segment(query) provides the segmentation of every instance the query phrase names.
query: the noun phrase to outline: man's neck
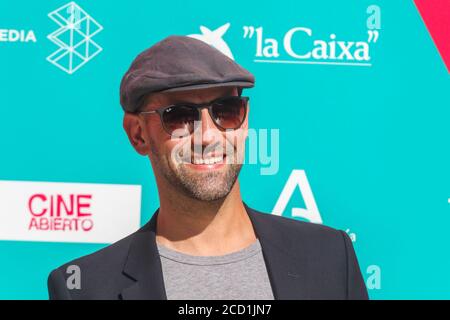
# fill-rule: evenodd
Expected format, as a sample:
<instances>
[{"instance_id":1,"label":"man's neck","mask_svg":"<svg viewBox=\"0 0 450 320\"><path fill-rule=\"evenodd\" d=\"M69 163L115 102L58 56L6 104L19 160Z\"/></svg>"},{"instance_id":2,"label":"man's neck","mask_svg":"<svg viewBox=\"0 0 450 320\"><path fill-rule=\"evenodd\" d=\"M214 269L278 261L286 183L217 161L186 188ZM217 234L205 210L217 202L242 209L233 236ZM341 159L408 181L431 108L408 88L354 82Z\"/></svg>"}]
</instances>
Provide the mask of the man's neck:
<instances>
[{"instance_id":1,"label":"man's neck","mask_svg":"<svg viewBox=\"0 0 450 320\"><path fill-rule=\"evenodd\" d=\"M238 182L237 180L230 193L223 200L210 202L201 201L177 194L177 199L173 199L173 193L160 193L160 207L157 218L157 230L156 241L160 244L174 250L188 254L201 256L222 255L237 251L248 246L257 240L251 223L242 201Z\"/></svg>"}]
</instances>

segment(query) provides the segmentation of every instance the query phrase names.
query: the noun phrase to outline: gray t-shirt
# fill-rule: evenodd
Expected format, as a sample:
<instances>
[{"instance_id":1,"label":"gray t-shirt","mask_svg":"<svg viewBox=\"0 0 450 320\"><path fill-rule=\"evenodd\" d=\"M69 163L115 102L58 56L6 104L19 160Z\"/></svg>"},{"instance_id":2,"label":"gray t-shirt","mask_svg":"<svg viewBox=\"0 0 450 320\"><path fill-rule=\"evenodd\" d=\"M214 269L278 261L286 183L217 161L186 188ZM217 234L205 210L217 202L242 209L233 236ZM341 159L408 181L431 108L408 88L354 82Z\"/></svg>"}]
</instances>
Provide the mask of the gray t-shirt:
<instances>
[{"instance_id":1,"label":"gray t-shirt","mask_svg":"<svg viewBox=\"0 0 450 320\"><path fill-rule=\"evenodd\" d=\"M273 300L274 298L263 256L260 243L258 239L253 243L242 250L219 256L194 256L175 251L157 243L162 265L166 293L168 300L183 300L187 299L198 300L208 299L213 300L219 299L228 300L247 300L251 299L268 300Z\"/></svg>"}]
</instances>

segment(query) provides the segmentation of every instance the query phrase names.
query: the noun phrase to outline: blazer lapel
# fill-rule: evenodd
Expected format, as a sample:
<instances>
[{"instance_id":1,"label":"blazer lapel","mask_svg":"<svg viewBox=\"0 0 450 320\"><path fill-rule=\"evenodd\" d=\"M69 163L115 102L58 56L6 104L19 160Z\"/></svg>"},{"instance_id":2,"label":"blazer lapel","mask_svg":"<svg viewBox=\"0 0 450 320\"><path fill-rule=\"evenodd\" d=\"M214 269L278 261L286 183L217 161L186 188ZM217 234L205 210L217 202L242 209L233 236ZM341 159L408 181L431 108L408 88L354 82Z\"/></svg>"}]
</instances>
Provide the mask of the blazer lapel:
<instances>
[{"instance_id":1,"label":"blazer lapel","mask_svg":"<svg viewBox=\"0 0 450 320\"><path fill-rule=\"evenodd\" d=\"M136 233L130 246L129 253L123 271L127 275L136 281L133 285L124 289L121 294L123 299L128 300L167 300L160 258L156 244L156 222L159 208L153 215L150 221Z\"/></svg>"},{"instance_id":2,"label":"blazer lapel","mask_svg":"<svg viewBox=\"0 0 450 320\"><path fill-rule=\"evenodd\" d=\"M253 224L254 230L261 244L263 255L274 295L276 300L283 300L296 299L294 300L308 299L307 293L308 291L308 283L306 251L302 250L302 243L293 243L292 239L287 236L284 230L278 229L276 224L272 224L270 219L263 213L257 212L250 208L244 202L244 205Z\"/></svg>"}]
</instances>

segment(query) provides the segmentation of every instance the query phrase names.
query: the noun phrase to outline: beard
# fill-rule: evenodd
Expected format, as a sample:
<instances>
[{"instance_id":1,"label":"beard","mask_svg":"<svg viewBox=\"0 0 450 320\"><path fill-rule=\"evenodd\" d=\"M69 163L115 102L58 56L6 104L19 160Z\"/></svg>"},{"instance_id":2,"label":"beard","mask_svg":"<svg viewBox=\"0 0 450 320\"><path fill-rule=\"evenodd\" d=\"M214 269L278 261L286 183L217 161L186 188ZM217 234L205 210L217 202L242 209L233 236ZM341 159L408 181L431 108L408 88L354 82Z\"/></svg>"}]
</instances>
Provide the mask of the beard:
<instances>
[{"instance_id":1,"label":"beard","mask_svg":"<svg viewBox=\"0 0 450 320\"><path fill-rule=\"evenodd\" d=\"M224 167L218 170L204 171L191 170L183 161L170 161L171 157L166 157L161 155L158 150L153 149L152 152L156 161L153 162L156 168L175 189L187 196L194 199L202 201L216 201L224 198L229 194L237 179L242 167L242 162L234 163L225 163ZM181 153L179 159L183 158Z\"/></svg>"},{"instance_id":2,"label":"beard","mask_svg":"<svg viewBox=\"0 0 450 320\"><path fill-rule=\"evenodd\" d=\"M181 164L176 171L172 171L173 174L171 178L171 182L184 192L187 195L198 200L207 201L213 201L222 199L228 195L237 179L243 164L226 164L224 169L208 172L194 172L188 169L185 165Z\"/></svg>"}]
</instances>

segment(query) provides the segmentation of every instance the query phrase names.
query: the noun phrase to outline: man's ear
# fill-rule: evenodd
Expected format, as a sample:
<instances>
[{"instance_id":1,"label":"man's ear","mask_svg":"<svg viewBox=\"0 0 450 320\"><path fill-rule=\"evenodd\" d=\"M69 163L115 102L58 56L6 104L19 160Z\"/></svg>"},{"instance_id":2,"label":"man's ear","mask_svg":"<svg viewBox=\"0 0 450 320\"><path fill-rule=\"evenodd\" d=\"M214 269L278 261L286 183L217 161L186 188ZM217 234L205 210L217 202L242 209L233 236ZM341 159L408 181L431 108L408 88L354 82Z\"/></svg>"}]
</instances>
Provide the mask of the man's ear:
<instances>
[{"instance_id":1,"label":"man's ear","mask_svg":"<svg viewBox=\"0 0 450 320\"><path fill-rule=\"evenodd\" d=\"M126 132L130 142L134 148L139 154L144 155L148 155L148 145L147 140L144 134L145 132L142 126L143 125L139 118L139 116L128 112L126 112L123 119L123 127Z\"/></svg>"}]
</instances>

